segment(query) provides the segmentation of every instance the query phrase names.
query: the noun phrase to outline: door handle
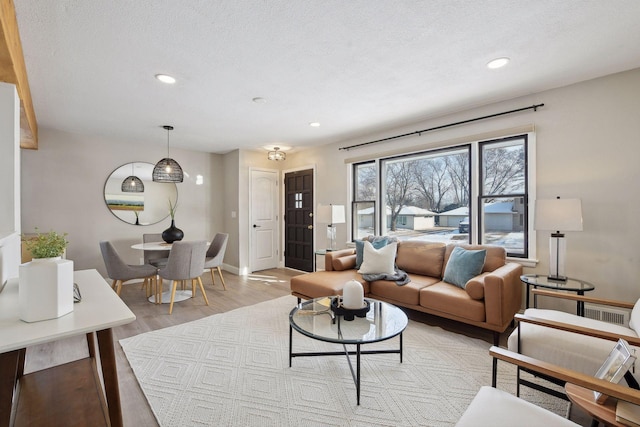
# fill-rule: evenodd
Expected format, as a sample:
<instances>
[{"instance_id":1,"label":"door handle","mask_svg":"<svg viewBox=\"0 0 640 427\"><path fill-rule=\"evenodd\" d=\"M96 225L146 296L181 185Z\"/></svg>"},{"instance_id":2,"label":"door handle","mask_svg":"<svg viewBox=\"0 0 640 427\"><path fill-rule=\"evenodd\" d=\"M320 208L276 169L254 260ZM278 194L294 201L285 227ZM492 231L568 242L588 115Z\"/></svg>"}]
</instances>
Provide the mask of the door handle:
<instances>
[{"instance_id":1,"label":"door handle","mask_svg":"<svg viewBox=\"0 0 640 427\"><path fill-rule=\"evenodd\" d=\"M313 225L308 225L307 229L308 228L310 230L314 229L313 228Z\"/></svg>"},{"instance_id":2,"label":"door handle","mask_svg":"<svg viewBox=\"0 0 640 427\"><path fill-rule=\"evenodd\" d=\"M260 228L261 226L255 224L254 223L253 228Z\"/></svg>"}]
</instances>

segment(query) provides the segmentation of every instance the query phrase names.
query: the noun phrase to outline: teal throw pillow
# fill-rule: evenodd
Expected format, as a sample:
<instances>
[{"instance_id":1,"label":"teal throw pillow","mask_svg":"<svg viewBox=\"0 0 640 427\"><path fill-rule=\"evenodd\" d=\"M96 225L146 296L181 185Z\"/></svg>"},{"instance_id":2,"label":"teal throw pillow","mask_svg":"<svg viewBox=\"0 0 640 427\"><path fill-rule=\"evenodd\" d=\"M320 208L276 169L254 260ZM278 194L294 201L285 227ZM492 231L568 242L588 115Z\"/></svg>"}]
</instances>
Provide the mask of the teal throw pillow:
<instances>
[{"instance_id":1,"label":"teal throw pillow","mask_svg":"<svg viewBox=\"0 0 640 427\"><path fill-rule=\"evenodd\" d=\"M363 261L364 247L364 240L355 240L356 254L356 267L355 265L356 270L360 269ZM374 249L380 249L388 244L388 239L385 237L376 237L371 242Z\"/></svg>"},{"instance_id":2,"label":"teal throw pillow","mask_svg":"<svg viewBox=\"0 0 640 427\"><path fill-rule=\"evenodd\" d=\"M468 281L482 272L486 256L486 250L467 250L461 247L455 247L452 252L447 263L443 280L464 289Z\"/></svg>"}]
</instances>

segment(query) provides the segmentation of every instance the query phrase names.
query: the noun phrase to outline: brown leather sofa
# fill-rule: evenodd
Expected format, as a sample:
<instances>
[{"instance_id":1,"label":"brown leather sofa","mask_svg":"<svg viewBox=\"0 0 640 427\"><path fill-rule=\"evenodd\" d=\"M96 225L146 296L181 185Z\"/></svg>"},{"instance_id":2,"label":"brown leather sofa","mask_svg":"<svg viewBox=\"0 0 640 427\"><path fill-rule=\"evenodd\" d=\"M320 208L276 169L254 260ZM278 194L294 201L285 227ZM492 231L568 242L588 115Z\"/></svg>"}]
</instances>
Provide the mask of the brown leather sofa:
<instances>
[{"instance_id":1,"label":"brown leather sofa","mask_svg":"<svg viewBox=\"0 0 640 427\"><path fill-rule=\"evenodd\" d=\"M408 284L401 286L392 281L383 280L368 282L355 269L356 261L355 248L329 252L325 255L325 270L291 277L291 294L302 299L308 299L326 296L341 295L344 284L353 278L363 284L365 296L400 306L450 319L493 331L494 343L498 343L500 333L506 330L521 307L523 286L519 279L523 270L520 264L506 261L506 251L503 247L484 245L459 245L420 241L400 241L397 248L396 263L398 268L407 272L411 280ZM468 281L464 289L443 281L444 271L454 246L460 246L466 249L487 249L486 257L482 273Z\"/></svg>"}]
</instances>

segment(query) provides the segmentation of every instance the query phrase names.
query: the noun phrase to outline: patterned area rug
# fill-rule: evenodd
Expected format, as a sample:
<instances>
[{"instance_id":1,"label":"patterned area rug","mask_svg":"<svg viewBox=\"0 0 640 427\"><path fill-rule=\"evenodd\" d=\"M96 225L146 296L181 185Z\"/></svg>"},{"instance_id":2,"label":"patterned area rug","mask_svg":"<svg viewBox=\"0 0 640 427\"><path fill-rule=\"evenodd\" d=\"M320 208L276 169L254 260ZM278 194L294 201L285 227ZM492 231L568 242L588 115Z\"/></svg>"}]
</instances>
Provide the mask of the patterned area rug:
<instances>
[{"instance_id":1,"label":"patterned area rug","mask_svg":"<svg viewBox=\"0 0 640 427\"><path fill-rule=\"evenodd\" d=\"M293 358L293 367L288 367L288 314L297 302L293 296L280 298L187 323L121 340L121 344L137 379L158 421L161 426L447 426L455 424L481 386L491 384L491 359L488 354L489 343L416 322L410 321L404 333L404 358L401 364L397 354L362 355L361 404L357 407L355 386L346 360L340 356ZM564 416L567 410L567 403L523 386L521 397ZM313 340L294 331L293 340L294 351L340 350L334 345ZM498 388L515 393L515 367L501 361L499 365ZM397 348L398 337L365 348Z\"/></svg>"}]
</instances>

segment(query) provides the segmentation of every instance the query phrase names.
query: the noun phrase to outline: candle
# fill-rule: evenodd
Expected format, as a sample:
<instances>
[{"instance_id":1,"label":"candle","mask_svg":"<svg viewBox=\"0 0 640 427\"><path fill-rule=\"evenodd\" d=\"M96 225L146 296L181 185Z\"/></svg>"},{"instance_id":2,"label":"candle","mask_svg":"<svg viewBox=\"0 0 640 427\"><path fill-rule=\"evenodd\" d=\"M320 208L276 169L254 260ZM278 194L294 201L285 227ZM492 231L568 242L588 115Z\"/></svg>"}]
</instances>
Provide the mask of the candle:
<instances>
[{"instance_id":1,"label":"candle","mask_svg":"<svg viewBox=\"0 0 640 427\"><path fill-rule=\"evenodd\" d=\"M364 305L364 293L362 285L358 281L354 280L349 280L345 285L343 291L343 306L348 309L361 309Z\"/></svg>"}]
</instances>

